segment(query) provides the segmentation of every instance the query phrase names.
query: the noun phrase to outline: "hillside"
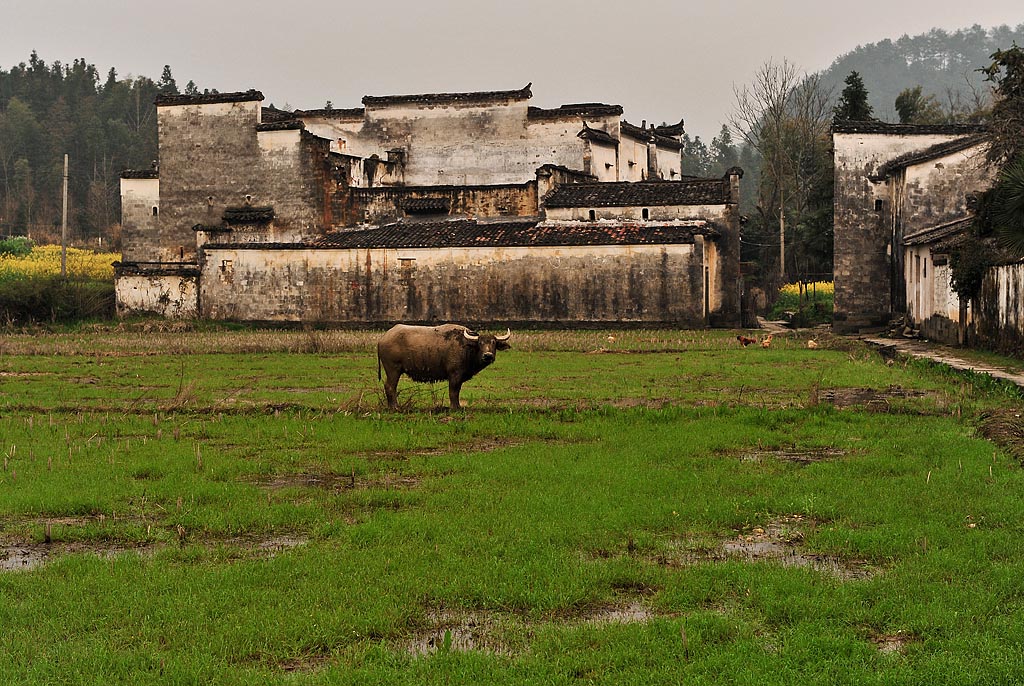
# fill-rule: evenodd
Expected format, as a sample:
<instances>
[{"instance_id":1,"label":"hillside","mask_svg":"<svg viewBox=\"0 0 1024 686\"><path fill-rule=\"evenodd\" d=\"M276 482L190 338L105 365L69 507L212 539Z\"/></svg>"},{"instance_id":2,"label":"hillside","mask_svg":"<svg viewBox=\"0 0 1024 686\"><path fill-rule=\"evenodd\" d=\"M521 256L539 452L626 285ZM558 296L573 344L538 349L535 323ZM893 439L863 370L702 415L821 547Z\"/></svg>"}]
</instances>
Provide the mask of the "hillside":
<instances>
[{"instance_id":1,"label":"hillside","mask_svg":"<svg viewBox=\"0 0 1024 686\"><path fill-rule=\"evenodd\" d=\"M1010 47L1014 42L1024 46L1024 22L1014 28L1002 26L987 30L977 25L953 32L937 29L915 36L904 36L894 41L888 39L858 47L836 59L829 68L822 72L823 83L834 88L837 95L842 89L843 81L851 71L859 71L865 83L876 117L886 121L899 121L894 106L895 99L903 89L920 85L925 95L935 95L947 109L951 99L959 98L962 104L969 107L975 101L975 95L988 96L988 85L977 69L991 63L990 55L997 49Z\"/></svg>"}]
</instances>

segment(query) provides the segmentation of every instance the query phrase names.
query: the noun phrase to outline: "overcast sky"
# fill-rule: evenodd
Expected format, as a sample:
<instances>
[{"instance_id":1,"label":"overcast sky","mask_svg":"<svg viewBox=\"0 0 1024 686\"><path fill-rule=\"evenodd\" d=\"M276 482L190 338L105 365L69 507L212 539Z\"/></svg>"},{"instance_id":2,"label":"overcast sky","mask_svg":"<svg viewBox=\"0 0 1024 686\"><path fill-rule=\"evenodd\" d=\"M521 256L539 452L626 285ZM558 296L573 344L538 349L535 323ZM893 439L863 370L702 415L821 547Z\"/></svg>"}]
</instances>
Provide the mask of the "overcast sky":
<instances>
[{"instance_id":1,"label":"overcast sky","mask_svg":"<svg viewBox=\"0 0 1024 686\"><path fill-rule=\"evenodd\" d=\"M362 95L517 89L532 81L535 106L554 107L564 103L599 101L623 105L630 121L675 122L685 117L688 131L709 139L727 119L734 103L733 86L745 84L765 60L786 58L808 71L817 71L860 44L925 32L934 27L952 30L978 24L987 27L1024 23L1022 0L861 0L855 3L834 3L821 0L754 1L588 0L306 0L302 2L238 0L4 0L0 20L0 67L6 69L27 59L34 48L47 63L83 57L98 67L103 77L112 65L122 77L143 74L156 79L168 63L181 89L190 78L200 87L229 91L257 88L277 107L318 108L330 99L335 107L359 107Z\"/></svg>"}]
</instances>

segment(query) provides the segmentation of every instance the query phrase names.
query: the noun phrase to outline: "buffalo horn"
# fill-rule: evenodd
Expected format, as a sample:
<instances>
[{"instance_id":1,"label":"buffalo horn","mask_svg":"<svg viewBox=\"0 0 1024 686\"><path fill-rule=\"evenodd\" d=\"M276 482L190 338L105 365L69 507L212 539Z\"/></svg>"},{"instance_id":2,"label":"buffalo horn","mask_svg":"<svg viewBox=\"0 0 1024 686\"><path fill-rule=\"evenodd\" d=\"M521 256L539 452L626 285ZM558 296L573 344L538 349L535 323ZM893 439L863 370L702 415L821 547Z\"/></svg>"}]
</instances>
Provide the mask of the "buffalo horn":
<instances>
[{"instance_id":1,"label":"buffalo horn","mask_svg":"<svg viewBox=\"0 0 1024 686\"><path fill-rule=\"evenodd\" d=\"M508 329L506 334L504 335L496 335L495 338L498 341L506 341L511 337L511 333L510 329Z\"/></svg>"},{"instance_id":2,"label":"buffalo horn","mask_svg":"<svg viewBox=\"0 0 1024 686\"><path fill-rule=\"evenodd\" d=\"M477 341L481 337L477 334L471 333L468 329L463 331L465 339L472 341Z\"/></svg>"}]
</instances>

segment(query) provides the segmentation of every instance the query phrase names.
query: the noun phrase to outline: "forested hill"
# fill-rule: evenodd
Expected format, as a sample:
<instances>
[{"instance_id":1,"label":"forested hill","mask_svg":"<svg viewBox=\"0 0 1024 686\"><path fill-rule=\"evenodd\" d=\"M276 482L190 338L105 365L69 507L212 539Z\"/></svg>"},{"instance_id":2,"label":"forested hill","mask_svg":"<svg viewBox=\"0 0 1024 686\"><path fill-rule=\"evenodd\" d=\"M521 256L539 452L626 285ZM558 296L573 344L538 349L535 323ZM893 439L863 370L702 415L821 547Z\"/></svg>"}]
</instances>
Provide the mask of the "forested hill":
<instances>
[{"instance_id":1,"label":"forested hill","mask_svg":"<svg viewBox=\"0 0 1024 686\"><path fill-rule=\"evenodd\" d=\"M103 79L94 66L79 58L71 64L47 63L33 51L28 61L6 69L0 64L0 236L27 234L44 241L59 235L63 154L69 154L69 224L72 241L93 243L101 236L108 245L120 220L119 173L123 168L149 168L157 155L157 132L154 99L158 93L178 93L177 86L168 66L158 81L146 77L120 78L112 67ZM196 87L190 82L186 90Z\"/></svg>"},{"instance_id":2,"label":"forested hill","mask_svg":"<svg viewBox=\"0 0 1024 686\"><path fill-rule=\"evenodd\" d=\"M988 86L977 69L991 64L990 55L998 49L1011 47L1014 42L1024 46L1024 22L1015 28L1005 26L989 29L976 25L971 28L950 32L939 29L915 36L904 36L895 41L886 40L861 46L838 58L822 74L824 85L834 88L836 94L842 91L844 79L853 71L859 72L869 93L869 99L876 117L888 121L899 121L893 104L900 91L920 85L924 95L934 95L946 110L969 110L975 107L975 95L987 96Z\"/></svg>"}]
</instances>

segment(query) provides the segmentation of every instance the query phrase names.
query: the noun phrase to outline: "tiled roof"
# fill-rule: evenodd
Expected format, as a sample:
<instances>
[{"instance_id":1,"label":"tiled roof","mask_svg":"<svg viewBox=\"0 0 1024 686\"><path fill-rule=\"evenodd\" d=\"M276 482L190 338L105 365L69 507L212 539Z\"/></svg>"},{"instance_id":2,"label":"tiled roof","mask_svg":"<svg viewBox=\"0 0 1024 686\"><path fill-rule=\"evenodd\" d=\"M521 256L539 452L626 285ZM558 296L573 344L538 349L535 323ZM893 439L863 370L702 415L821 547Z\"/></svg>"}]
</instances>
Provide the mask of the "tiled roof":
<instances>
[{"instance_id":1,"label":"tiled roof","mask_svg":"<svg viewBox=\"0 0 1024 686\"><path fill-rule=\"evenodd\" d=\"M590 140L612 145L618 145L619 139L601 129L590 128L585 122L583 128L577 135L578 137L586 140Z\"/></svg>"},{"instance_id":2,"label":"tiled roof","mask_svg":"<svg viewBox=\"0 0 1024 686\"><path fill-rule=\"evenodd\" d=\"M636 207L659 206L710 205L726 204L731 201L729 182L723 179L694 179L679 181L612 182L565 184L559 186L542 199L545 207Z\"/></svg>"},{"instance_id":3,"label":"tiled roof","mask_svg":"<svg viewBox=\"0 0 1024 686\"><path fill-rule=\"evenodd\" d=\"M532 97L531 83L519 90L478 92L419 94L412 95L366 96L362 97L362 103L369 107L375 107L400 104L447 105L474 104L488 103L503 100L524 100Z\"/></svg>"},{"instance_id":4,"label":"tiled roof","mask_svg":"<svg viewBox=\"0 0 1024 686\"><path fill-rule=\"evenodd\" d=\"M683 146L678 139L670 137L659 135L656 133L653 137L653 142L660 148L669 148L678 150L682 150Z\"/></svg>"},{"instance_id":5,"label":"tiled roof","mask_svg":"<svg viewBox=\"0 0 1024 686\"><path fill-rule=\"evenodd\" d=\"M158 179L159 177L158 170L154 169L136 170L125 169L121 171L120 178L125 179Z\"/></svg>"},{"instance_id":6,"label":"tiled roof","mask_svg":"<svg viewBox=\"0 0 1024 686\"><path fill-rule=\"evenodd\" d=\"M373 229L337 232L325 235L315 243L314 247L333 248L393 248L504 247L612 245L692 244L695 235L717 236L718 232L703 219L684 222L555 222L521 221L479 222L470 218L431 222L400 222Z\"/></svg>"},{"instance_id":7,"label":"tiled roof","mask_svg":"<svg viewBox=\"0 0 1024 686\"><path fill-rule=\"evenodd\" d=\"M673 138L677 138L683 135L684 131L684 120L680 119L679 123L672 125L664 125L655 127L655 134Z\"/></svg>"},{"instance_id":8,"label":"tiled roof","mask_svg":"<svg viewBox=\"0 0 1024 686\"><path fill-rule=\"evenodd\" d=\"M213 93L193 95L157 95L154 102L157 106L188 105L223 103L260 101L265 100L263 95L259 90L251 89L246 91L226 93Z\"/></svg>"},{"instance_id":9,"label":"tiled roof","mask_svg":"<svg viewBox=\"0 0 1024 686\"><path fill-rule=\"evenodd\" d=\"M646 142L650 141L652 137L651 133L645 129L631 124L625 120L620 121L620 134L623 136L629 136L635 139Z\"/></svg>"},{"instance_id":10,"label":"tiled roof","mask_svg":"<svg viewBox=\"0 0 1024 686\"><path fill-rule=\"evenodd\" d=\"M896 170L941 157L952 153L961 151L982 143L988 138L984 135L976 134L965 136L961 138L931 146L920 151L916 151L905 154L888 161L880 166L876 172L871 176L872 180L881 180Z\"/></svg>"},{"instance_id":11,"label":"tiled roof","mask_svg":"<svg viewBox=\"0 0 1024 686\"><path fill-rule=\"evenodd\" d=\"M832 133L856 133L906 135L937 135L948 134L952 135L980 133L985 130L985 126L974 124L935 124L931 125L915 124L896 124L874 121L845 121L832 123Z\"/></svg>"},{"instance_id":12,"label":"tiled roof","mask_svg":"<svg viewBox=\"0 0 1024 686\"><path fill-rule=\"evenodd\" d=\"M255 223L268 222L274 219L275 214L272 206L236 206L234 207L226 207L222 217L225 222L234 223Z\"/></svg>"},{"instance_id":13,"label":"tiled roof","mask_svg":"<svg viewBox=\"0 0 1024 686\"><path fill-rule=\"evenodd\" d=\"M584 179L597 181L597 177L584 171L569 168L562 165L547 163L537 168L536 172L539 174L549 174L555 170L564 174Z\"/></svg>"},{"instance_id":14,"label":"tiled roof","mask_svg":"<svg viewBox=\"0 0 1024 686\"><path fill-rule=\"evenodd\" d=\"M407 198L402 203L402 209L406 212L412 214L443 213L448 213L451 205L451 199L439 197L421 197L419 198Z\"/></svg>"},{"instance_id":15,"label":"tiled roof","mask_svg":"<svg viewBox=\"0 0 1024 686\"><path fill-rule=\"evenodd\" d=\"M928 244L953 237L957 237L970 229L974 219L974 215L969 215L964 217L918 231L903 237L903 244L907 246Z\"/></svg>"},{"instance_id":16,"label":"tiled roof","mask_svg":"<svg viewBox=\"0 0 1024 686\"><path fill-rule=\"evenodd\" d=\"M528 107L528 119L540 120L545 119L577 119L590 117L619 116L623 115L623 108L619 105L613 105L602 103L577 103L562 105L558 108L548 109L533 107Z\"/></svg>"},{"instance_id":17,"label":"tiled roof","mask_svg":"<svg viewBox=\"0 0 1024 686\"><path fill-rule=\"evenodd\" d=\"M365 112L365 108L353 108L335 109L329 109L295 110L294 115L298 117L316 117L342 119L363 119Z\"/></svg>"},{"instance_id":18,"label":"tiled roof","mask_svg":"<svg viewBox=\"0 0 1024 686\"><path fill-rule=\"evenodd\" d=\"M301 120L296 119L290 120L264 122L256 125L256 130L260 131L302 130L306 127Z\"/></svg>"},{"instance_id":19,"label":"tiled roof","mask_svg":"<svg viewBox=\"0 0 1024 686\"><path fill-rule=\"evenodd\" d=\"M283 121L295 119L295 115L291 112L279 109L272 106L266 107L267 106L261 108L262 111L261 118L264 123Z\"/></svg>"}]
</instances>

